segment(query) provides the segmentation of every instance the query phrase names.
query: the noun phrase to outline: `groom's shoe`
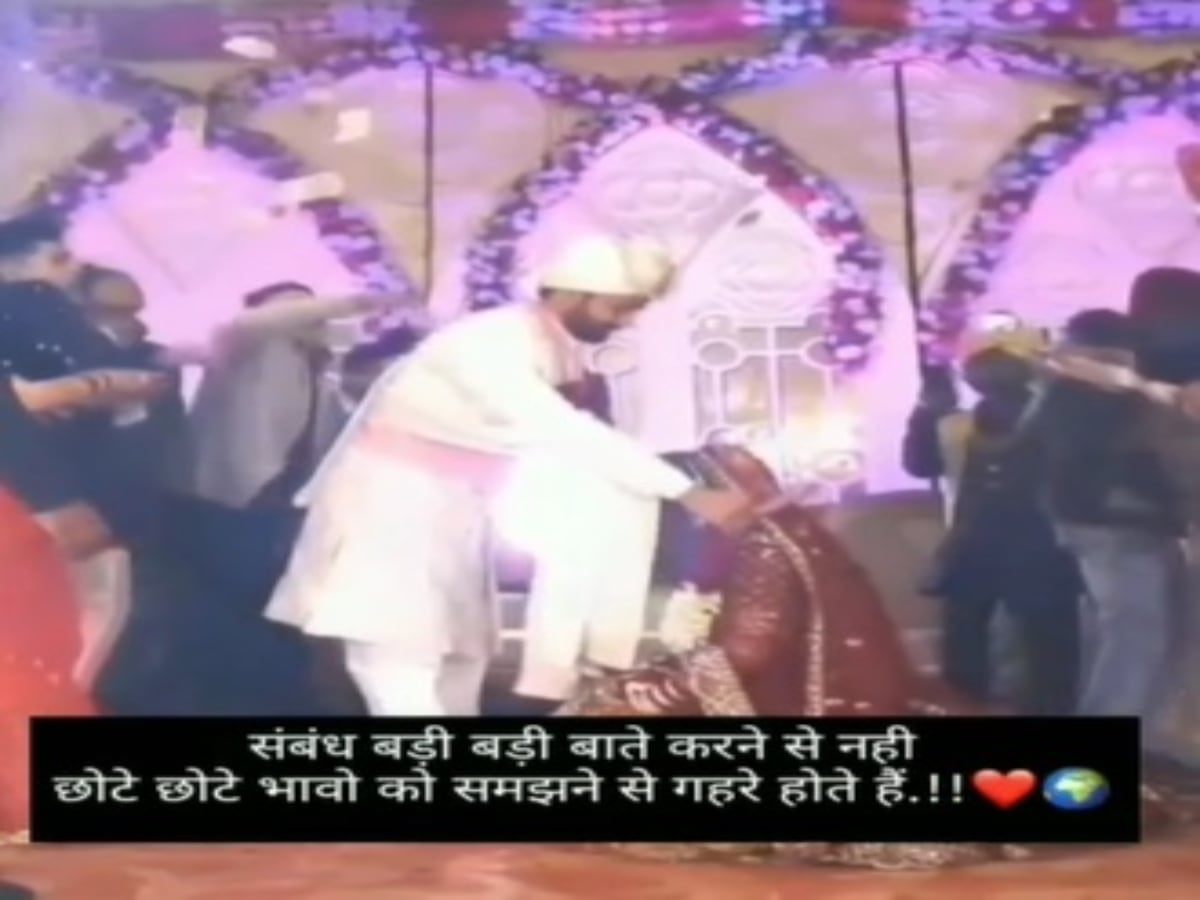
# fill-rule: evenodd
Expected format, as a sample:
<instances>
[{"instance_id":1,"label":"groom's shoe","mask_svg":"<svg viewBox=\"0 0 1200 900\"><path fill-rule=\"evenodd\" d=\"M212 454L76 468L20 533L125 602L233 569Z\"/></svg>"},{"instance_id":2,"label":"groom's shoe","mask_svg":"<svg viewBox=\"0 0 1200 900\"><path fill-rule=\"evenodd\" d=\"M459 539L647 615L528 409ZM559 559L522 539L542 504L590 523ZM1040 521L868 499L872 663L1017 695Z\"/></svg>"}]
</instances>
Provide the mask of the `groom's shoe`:
<instances>
[{"instance_id":1,"label":"groom's shoe","mask_svg":"<svg viewBox=\"0 0 1200 900\"><path fill-rule=\"evenodd\" d=\"M37 895L33 890L24 886L8 882L0 882L0 900L37 900Z\"/></svg>"}]
</instances>

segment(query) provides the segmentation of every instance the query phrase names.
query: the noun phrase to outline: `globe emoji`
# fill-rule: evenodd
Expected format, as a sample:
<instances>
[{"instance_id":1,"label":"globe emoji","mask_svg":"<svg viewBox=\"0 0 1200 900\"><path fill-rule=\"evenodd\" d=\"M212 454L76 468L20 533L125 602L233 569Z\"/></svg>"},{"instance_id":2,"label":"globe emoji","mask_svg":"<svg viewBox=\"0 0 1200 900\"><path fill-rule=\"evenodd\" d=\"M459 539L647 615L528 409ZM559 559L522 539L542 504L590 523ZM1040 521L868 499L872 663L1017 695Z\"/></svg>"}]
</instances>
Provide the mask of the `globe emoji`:
<instances>
[{"instance_id":1,"label":"globe emoji","mask_svg":"<svg viewBox=\"0 0 1200 900\"><path fill-rule=\"evenodd\" d=\"M1110 788L1106 778L1099 772L1085 768L1063 768L1052 773L1043 780L1043 796L1048 803L1057 809L1071 811L1083 811L1098 808L1108 800L1110 793Z\"/></svg>"}]
</instances>

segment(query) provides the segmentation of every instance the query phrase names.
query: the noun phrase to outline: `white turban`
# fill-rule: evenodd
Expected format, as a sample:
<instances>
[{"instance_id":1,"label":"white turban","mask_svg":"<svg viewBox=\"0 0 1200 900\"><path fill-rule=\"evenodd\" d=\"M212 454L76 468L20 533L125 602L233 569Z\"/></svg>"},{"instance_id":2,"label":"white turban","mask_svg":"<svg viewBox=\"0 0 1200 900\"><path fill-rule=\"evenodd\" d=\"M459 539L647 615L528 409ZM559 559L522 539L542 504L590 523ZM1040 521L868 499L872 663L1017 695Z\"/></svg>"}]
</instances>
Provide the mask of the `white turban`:
<instances>
[{"instance_id":1,"label":"white turban","mask_svg":"<svg viewBox=\"0 0 1200 900\"><path fill-rule=\"evenodd\" d=\"M635 297L655 297L665 292L674 273L674 265L667 253L656 244L643 240L620 241L602 237L589 237L573 241L551 259L538 274L538 283L541 288Z\"/></svg>"}]
</instances>

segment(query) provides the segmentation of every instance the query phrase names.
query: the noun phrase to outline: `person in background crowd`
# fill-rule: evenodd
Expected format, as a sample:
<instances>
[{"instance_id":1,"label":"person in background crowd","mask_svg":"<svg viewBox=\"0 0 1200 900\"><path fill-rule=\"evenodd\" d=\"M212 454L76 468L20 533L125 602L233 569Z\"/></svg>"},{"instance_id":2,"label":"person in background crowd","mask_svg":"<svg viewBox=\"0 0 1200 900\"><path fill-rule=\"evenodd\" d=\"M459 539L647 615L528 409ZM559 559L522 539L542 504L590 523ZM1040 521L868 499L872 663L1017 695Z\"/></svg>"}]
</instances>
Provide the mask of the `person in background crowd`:
<instances>
[{"instance_id":1,"label":"person in background crowd","mask_svg":"<svg viewBox=\"0 0 1200 900\"><path fill-rule=\"evenodd\" d=\"M1050 511L1064 545L1076 555L1091 605L1090 639L1078 710L1082 715L1142 717L1144 742L1149 750L1160 749L1155 720L1169 688L1172 625L1182 598L1184 563L1181 541L1186 525L1181 503L1148 437L1149 401L1137 393L1105 391L1083 382L1064 380L1050 386L1040 425L1047 442L1047 490ZM1136 337L1132 321L1120 312L1100 309L1082 312L1066 323L1064 347L1070 353L1129 367L1135 363Z\"/></svg>"},{"instance_id":2,"label":"person in background crowd","mask_svg":"<svg viewBox=\"0 0 1200 900\"><path fill-rule=\"evenodd\" d=\"M159 397L168 385L165 378L151 367L133 366L125 352L94 327L71 297L81 266L64 244L62 227L54 220L32 215L0 223L0 366L11 375L31 380L56 378L91 369L135 369L146 371L146 401ZM112 410L100 410L64 421L56 431L64 451L85 478L89 500L99 509L107 525L125 542L148 529L151 509L147 478L125 460L115 436L121 423Z\"/></svg>"},{"instance_id":3,"label":"person in background crowd","mask_svg":"<svg viewBox=\"0 0 1200 900\"><path fill-rule=\"evenodd\" d=\"M0 695L0 843L19 838L29 824L29 755L28 730L31 715L86 716L96 712L88 695L93 667L81 665L89 649L81 639L81 619L69 561L91 558L111 545L111 534L95 511L81 500L78 474L63 456L47 418L57 420L100 407L117 405L142 395L142 377L136 373L97 372L34 383L0 375Z\"/></svg>"},{"instance_id":4,"label":"person in background crowd","mask_svg":"<svg viewBox=\"0 0 1200 900\"><path fill-rule=\"evenodd\" d=\"M228 632L246 630L243 624L230 626L224 614L235 593L224 580L224 569L202 553L195 539L196 521L209 514L175 493L188 488L193 474L190 435L180 371L168 362L166 348L151 341L142 317L147 302L139 284L125 272L90 264L82 267L73 284L73 296L86 317L116 348L128 365L163 367L169 388L150 405L125 411L128 420L117 436L125 463L145 473L154 486L155 529L132 556L132 613L97 684L97 698L117 714L197 713L230 711L212 702L214 683L202 662L213 656L216 648L204 646L202 637L214 633L213 622L227 626L216 630L225 650L226 669L238 670L229 658L245 641L229 641ZM248 528L223 520L220 525L223 547L244 539ZM216 558L239 566L243 561L226 552Z\"/></svg>"},{"instance_id":5,"label":"person in background crowd","mask_svg":"<svg viewBox=\"0 0 1200 900\"><path fill-rule=\"evenodd\" d=\"M140 420L122 431L130 446L128 452L147 471L155 472L155 481L167 490L181 490L190 485L194 463L182 378L179 370L169 366L170 356L167 348L149 339L149 331L142 318L146 305L145 295L137 281L127 273L90 264L83 267L75 283L75 295L91 322L121 350L131 366L148 368L161 367L169 382L162 396L148 406Z\"/></svg>"},{"instance_id":6,"label":"person in background crowd","mask_svg":"<svg viewBox=\"0 0 1200 900\"><path fill-rule=\"evenodd\" d=\"M191 414L196 451L194 494L236 509L253 505L287 507L346 420L333 383L325 374L331 358L325 344L325 325L332 320L379 310L386 297L318 298L304 285L284 281L256 290L244 299L245 313L222 328L215 337Z\"/></svg>"},{"instance_id":7,"label":"person in background crowd","mask_svg":"<svg viewBox=\"0 0 1200 900\"><path fill-rule=\"evenodd\" d=\"M1082 587L1073 561L1059 546L1041 497L1044 474L1044 448L1033 426L1039 408L1030 359L1045 343L1038 333L1022 329L992 331L973 340L964 351L963 378L981 398L971 412L957 412L949 378L928 384L920 404L911 417L904 443L904 466L913 477L946 480L950 525L924 589L943 600L943 675L951 685L977 701L988 702L993 695L992 628L998 610L1005 609L1017 630L1028 675L1020 706L1031 714L1064 715L1075 709L1079 667L1078 599Z\"/></svg>"},{"instance_id":8,"label":"person in background crowd","mask_svg":"<svg viewBox=\"0 0 1200 900\"><path fill-rule=\"evenodd\" d=\"M146 305L145 295L137 281L128 273L86 262L80 269L73 285L74 296L93 325L120 347L140 347L147 342L148 329L142 318Z\"/></svg>"},{"instance_id":9,"label":"person in background crowd","mask_svg":"<svg viewBox=\"0 0 1200 900\"><path fill-rule=\"evenodd\" d=\"M262 619L262 609L285 566L304 512L284 502L236 508L201 497L176 495L163 518L155 555L156 569L145 573L147 608L131 625L119 659L105 682L105 699L123 714L192 715L359 714L362 703L345 677L340 645L330 648L303 640L299 634ZM396 328L351 352L347 359L351 388L374 376L374 370L413 346L420 335L411 329ZM219 334L237 333L239 341L275 330L277 322L264 325L256 308L220 330ZM217 353L191 352L188 358L202 365L221 358Z\"/></svg>"},{"instance_id":10,"label":"person in background crowd","mask_svg":"<svg viewBox=\"0 0 1200 900\"><path fill-rule=\"evenodd\" d=\"M1172 689L1163 720L1171 759L1200 767L1200 691L1195 690L1200 681L1200 421L1185 414L1188 392L1180 396L1181 409L1153 404L1147 427L1149 438L1174 488L1188 527L1188 594L1173 625ZM1151 269L1138 276L1131 289L1129 308L1138 336L1137 369L1142 377L1178 386L1200 383L1200 272L1180 269Z\"/></svg>"},{"instance_id":11,"label":"person in background crowd","mask_svg":"<svg viewBox=\"0 0 1200 900\"><path fill-rule=\"evenodd\" d=\"M377 301L327 301L305 296L288 301L286 286L276 286L248 298L247 308L198 347L160 347L141 340L126 349L179 365L200 365L206 373L193 417L180 428L199 449L186 459L188 476L169 479L152 560L139 570L139 607L103 685L105 701L122 714L163 715L311 714L335 711L313 694L311 649L291 631L262 620L262 610L289 554L303 515L289 504L290 481L304 475L285 464L302 465L308 436L301 416L311 402L328 419L333 398L326 381L311 370L322 361L318 326L327 319L377 305ZM94 269L80 285L84 305L119 343L144 331L136 320L144 303L135 283L124 274ZM229 426L248 429L241 444L233 444ZM286 439L294 439L295 454L286 459ZM273 483L265 473L276 466L280 473Z\"/></svg>"},{"instance_id":12,"label":"person in background crowd","mask_svg":"<svg viewBox=\"0 0 1200 900\"><path fill-rule=\"evenodd\" d=\"M523 669L516 693L556 703L570 694L582 655L609 662L627 659L640 639L660 497L678 498L694 514L725 527L753 516L751 502L736 490L704 489L625 435L572 407L555 388L579 377L581 343L599 343L628 323L667 286L673 266L656 248L598 238L579 240L541 274L542 300L536 305L514 304L464 317L434 333L380 379L303 494L310 510L290 563L267 611L267 617L307 633L344 642L346 666L373 715L475 715L479 710L481 686L498 636L488 577L488 539L496 490L518 456L551 454L562 463L555 495L571 508L573 495L588 499L591 517L577 503L554 533L554 550L541 558L530 601Z\"/></svg>"},{"instance_id":13,"label":"person in background crowd","mask_svg":"<svg viewBox=\"0 0 1200 900\"><path fill-rule=\"evenodd\" d=\"M1136 277L1131 287L1128 307L1130 317L1137 332L1138 347L1137 366L1139 373L1147 378L1180 385L1195 378L1195 334L1200 328L1200 272L1176 267L1159 267L1146 270Z\"/></svg>"},{"instance_id":14,"label":"person in background crowd","mask_svg":"<svg viewBox=\"0 0 1200 900\"><path fill-rule=\"evenodd\" d=\"M156 510L153 481L127 456L120 432L124 411L152 402L167 388L167 380L157 371L132 366L118 346L94 328L70 294L81 266L64 243L62 225L49 217L31 213L0 224L0 372L29 382L59 378L91 370L126 370L125 404L121 407L99 406L47 424L46 447L75 480L78 500L94 514L94 524L109 536L104 550L71 561L89 645L97 649L87 663L99 665L107 653L102 649L116 639L132 605L130 548L153 533Z\"/></svg>"}]
</instances>

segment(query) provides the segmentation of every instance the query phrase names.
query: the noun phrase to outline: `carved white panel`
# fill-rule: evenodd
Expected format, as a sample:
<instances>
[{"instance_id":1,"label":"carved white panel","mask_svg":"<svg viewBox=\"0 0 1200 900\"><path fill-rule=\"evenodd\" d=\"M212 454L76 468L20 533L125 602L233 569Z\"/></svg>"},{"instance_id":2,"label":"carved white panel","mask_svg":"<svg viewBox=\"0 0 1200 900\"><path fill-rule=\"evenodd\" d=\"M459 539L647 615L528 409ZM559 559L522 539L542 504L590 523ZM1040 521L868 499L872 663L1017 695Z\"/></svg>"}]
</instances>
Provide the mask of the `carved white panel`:
<instances>
[{"instance_id":1,"label":"carved white panel","mask_svg":"<svg viewBox=\"0 0 1200 900\"><path fill-rule=\"evenodd\" d=\"M1175 116L1160 116L1110 128L1043 187L990 287L984 306L1012 310L1028 320L1055 328L1076 311L1096 307L1126 308L1129 285L1138 272L1157 265L1178 265L1200 269L1200 224L1175 167L1175 151L1180 145L1200 140L1200 129Z\"/></svg>"}]
</instances>

